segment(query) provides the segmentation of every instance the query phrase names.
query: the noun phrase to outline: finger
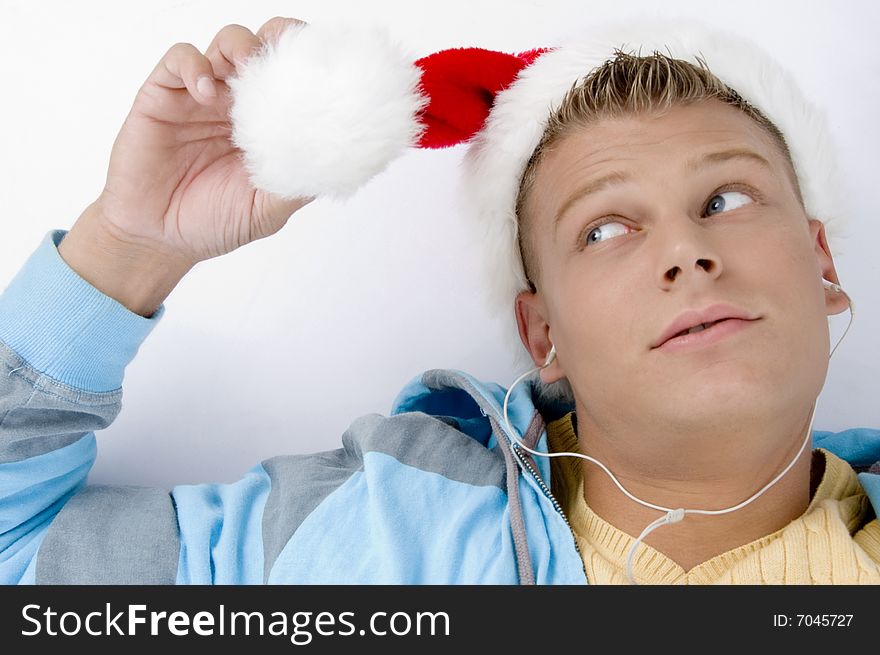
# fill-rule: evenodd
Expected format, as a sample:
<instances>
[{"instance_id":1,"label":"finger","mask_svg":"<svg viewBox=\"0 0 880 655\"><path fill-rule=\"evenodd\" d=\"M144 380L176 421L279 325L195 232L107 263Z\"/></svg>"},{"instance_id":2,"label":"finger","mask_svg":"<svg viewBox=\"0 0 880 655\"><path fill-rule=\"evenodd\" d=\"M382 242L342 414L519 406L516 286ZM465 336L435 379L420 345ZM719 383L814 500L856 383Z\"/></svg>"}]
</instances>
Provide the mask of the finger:
<instances>
[{"instance_id":1,"label":"finger","mask_svg":"<svg viewBox=\"0 0 880 655\"><path fill-rule=\"evenodd\" d=\"M153 71L147 81L168 89L181 89L186 88L195 99L204 104L212 103L216 96L216 84L213 80L213 69L210 61L194 46L188 43L177 43L171 47ZM203 81L199 87L201 78L207 78L209 83L206 87ZM213 88L213 94L206 93Z\"/></svg>"},{"instance_id":2,"label":"finger","mask_svg":"<svg viewBox=\"0 0 880 655\"><path fill-rule=\"evenodd\" d=\"M266 42L274 42L286 28L292 25L305 24L304 22L294 18L276 17L266 22L255 35L247 28L237 24L228 25L219 31L205 52L206 57L211 61L216 78L223 80L234 74L238 66Z\"/></svg>"},{"instance_id":3,"label":"finger","mask_svg":"<svg viewBox=\"0 0 880 655\"><path fill-rule=\"evenodd\" d=\"M225 80L235 72L236 66L246 59L255 49L260 47L262 42L259 37L243 26L235 24L225 26L219 31L206 50L205 55L212 64L215 78Z\"/></svg>"},{"instance_id":4,"label":"finger","mask_svg":"<svg viewBox=\"0 0 880 655\"><path fill-rule=\"evenodd\" d=\"M289 27L296 25L300 25L304 26L308 24L304 21L294 18L280 17L276 16L262 25L255 35L263 42L276 42L279 36Z\"/></svg>"}]
</instances>

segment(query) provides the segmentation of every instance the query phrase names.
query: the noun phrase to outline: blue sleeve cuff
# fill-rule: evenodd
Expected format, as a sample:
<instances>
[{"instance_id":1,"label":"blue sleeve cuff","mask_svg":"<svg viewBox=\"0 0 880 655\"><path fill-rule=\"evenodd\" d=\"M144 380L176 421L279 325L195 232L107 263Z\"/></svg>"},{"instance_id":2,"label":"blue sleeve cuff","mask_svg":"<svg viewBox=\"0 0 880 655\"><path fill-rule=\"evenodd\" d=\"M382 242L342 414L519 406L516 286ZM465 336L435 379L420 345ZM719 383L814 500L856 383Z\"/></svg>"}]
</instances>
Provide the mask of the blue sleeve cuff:
<instances>
[{"instance_id":1,"label":"blue sleeve cuff","mask_svg":"<svg viewBox=\"0 0 880 655\"><path fill-rule=\"evenodd\" d=\"M140 345L158 323L164 313L164 304L148 319L131 311L81 278L59 255L57 247L66 234L67 230L54 230L49 232L0 296L0 339L36 370L72 387L93 392L113 391L121 387L125 368L134 357Z\"/></svg>"}]
</instances>

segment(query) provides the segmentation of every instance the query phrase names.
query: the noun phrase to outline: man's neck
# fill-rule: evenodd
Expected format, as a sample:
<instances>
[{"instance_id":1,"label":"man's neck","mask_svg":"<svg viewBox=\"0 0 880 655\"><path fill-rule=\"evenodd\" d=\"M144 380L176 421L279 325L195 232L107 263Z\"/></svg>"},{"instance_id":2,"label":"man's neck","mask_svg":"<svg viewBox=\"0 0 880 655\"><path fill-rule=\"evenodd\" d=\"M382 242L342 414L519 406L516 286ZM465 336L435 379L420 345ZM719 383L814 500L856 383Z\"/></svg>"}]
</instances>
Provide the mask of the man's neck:
<instances>
[{"instance_id":1,"label":"man's neck","mask_svg":"<svg viewBox=\"0 0 880 655\"><path fill-rule=\"evenodd\" d=\"M807 426L781 440L762 442L780 444L772 461L759 456L750 462L746 445L732 462L720 456L709 471L704 467L695 467L692 475L663 475L664 468L628 455L625 464L613 449L604 448L594 426L585 427L580 420L579 439L581 452L596 458L609 468L624 488L639 499L657 505L672 508L721 510L738 505L759 491L788 465L803 443ZM687 571L717 555L775 532L803 514L809 504L812 493L821 476L821 470L811 476L813 458L809 444L803 450L792 468L775 484L747 505L737 510L717 515L687 514L682 522L657 528L642 541L664 554ZM663 514L634 501L624 495L607 474L592 462L581 460L586 504L603 520L636 538L649 523ZM682 452L674 456L683 463L687 459ZM772 435L755 435L758 440L770 439Z\"/></svg>"}]
</instances>

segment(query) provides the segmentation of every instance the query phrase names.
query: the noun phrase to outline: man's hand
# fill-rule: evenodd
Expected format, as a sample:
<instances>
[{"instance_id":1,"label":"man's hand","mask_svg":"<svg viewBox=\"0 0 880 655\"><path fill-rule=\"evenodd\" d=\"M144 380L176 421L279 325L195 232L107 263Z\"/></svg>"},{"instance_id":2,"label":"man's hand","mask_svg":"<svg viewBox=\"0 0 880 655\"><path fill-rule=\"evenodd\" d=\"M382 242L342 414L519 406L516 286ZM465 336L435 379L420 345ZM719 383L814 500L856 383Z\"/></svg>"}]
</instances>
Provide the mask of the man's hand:
<instances>
[{"instance_id":1,"label":"man's hand","mask_svg":"<svg viewBox=\"0 0 880 655\"><path fill-rule=\"evenodd\" d=\"M218 32L204 55L190 43L177 43L168 50L139 91L113 146L105 187L97 200L84 212L58 247L60 255L85 279L138 314L151 315L185 273L198 262L227 253L250 242L277 233L294 212L313 198L285 200L252 188L239 151L230 142L229 106L231 98L224 80L235 72L237 66L264 43L275 39L288 26L303 21L277 17L265 23L255 34L241 25L228 25Z\"/></svg>"}]
</instances>

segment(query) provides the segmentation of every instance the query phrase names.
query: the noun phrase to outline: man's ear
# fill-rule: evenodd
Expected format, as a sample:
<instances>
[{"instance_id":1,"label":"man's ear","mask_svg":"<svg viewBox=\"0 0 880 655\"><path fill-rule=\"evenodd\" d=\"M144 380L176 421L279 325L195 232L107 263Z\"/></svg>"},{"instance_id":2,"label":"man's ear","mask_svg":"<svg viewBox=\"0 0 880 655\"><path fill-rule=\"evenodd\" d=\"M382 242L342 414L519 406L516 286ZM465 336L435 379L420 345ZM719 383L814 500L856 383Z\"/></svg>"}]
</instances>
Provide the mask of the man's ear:
<instances>
[{"instance_id":1,"label":"man's ear","mask_svg":"<svg viewBox=\"0 0 880 655\"><path fill-rule=\"evenodd\" d=\"M817 219L809 219L809 230L814 246L814 250L821 273L823 278L841 286L836 271L825 232L824 223ZM828 315L840 314L848 308L848 299L843 293L825 288L826 310Z\"/></svg>"},{"instance_id":2,"label":"man's ear","mask_svg":"<svg viewBox=\"0 0 880 655\"><path fill-rule=\"evenodd\" d=\"M515 312L519 334L523 344L530 354L536 366L541 367L546 360L553 346L547 315L547 309L539 292L523 291L516 296L515 303ZM551 364L539 372L542 380L546 385L557 381L565 376L560 359L559 347L557 347L556 356Z\"/></svg>"}]
</instances>

